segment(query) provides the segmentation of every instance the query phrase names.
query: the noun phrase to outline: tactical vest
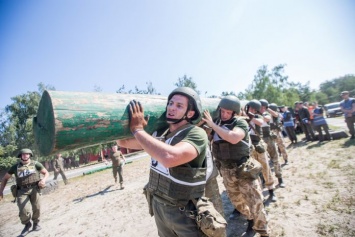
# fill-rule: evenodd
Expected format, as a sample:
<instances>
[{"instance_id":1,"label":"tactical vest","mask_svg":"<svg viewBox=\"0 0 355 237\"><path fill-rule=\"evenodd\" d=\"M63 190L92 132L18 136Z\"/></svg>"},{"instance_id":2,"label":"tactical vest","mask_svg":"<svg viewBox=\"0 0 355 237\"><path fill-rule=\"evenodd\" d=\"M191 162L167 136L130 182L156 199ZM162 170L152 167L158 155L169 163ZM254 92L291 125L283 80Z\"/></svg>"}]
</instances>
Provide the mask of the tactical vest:
<instances>
[{"instance_id":1,"label":"tactical vest","mask_svg":"<svg viewBox=\"0 0 355 237\"><path fill-rule=\"evenodd\" d=\"M186 206L189 200L196 198L202 197L204 192L206 181L207 165L205 160L203 167L199 168L195 168L191 167L188 163L175 167L167 168L157 161L152 157L151 164L149 180L148 185L149 190L152 194L162 198L168 201L173 204L180 206ZM164 138L166 144L171 144L176 136L186 129L192 128L190 126L179 131L175 134L166 140ZM156 132L153 135L155 138L157 134Z\"/></svg>"},{"instance_id":2,"label":"tactical vest","mask_svg":"<svg viewBox=\"0 0 355 237\"><path fill-rule=\"evenodd\" d=\"M20 166L20 163L18 163L16 173L16 182L18 186L21 186L33 184L39 181L40 179L40 174L35 167L36 161L31 161L30 164Z\"/></svg>"},{"instance_id":3,"label":"tactical vest","mask_svg":"<svg viewBox=\"0 0 355 237\"><path fill-rule=\"evenodd\" d=\"M238 164L243 161L245 157L249 157L250 155L250 149L249 138L248 134L239 142L236 144L232 144L226 141L219 137L217 133L214 133L213 137L212 152L214 157L218 160L223 163L236 163ZM236 117L231 120L231 123L222 125L220 120L217 120L216 123L217 124L225 129L232 130L236 125L238 121Z\"/></svg>"},{"instance_id":4,"label":"tactical vest","mask_svg":"<svg viewBox=\"0 0 355 237\"><path fill-rule=\"evenodd\" d=\"M273 130L279 129L280 127L280 123L279 119L280 121L279 117L276 117L272 116L272 122L270 124L270 128Z\"/></svg>"},{"instance_id":5,"label":"tactical vest","mask_svg":"<svg viewBox=\"0 0 355 237\"><path fill-rule=\"evenodd\" d=\"M262 131L260 126L254 123L253 124L249 124L250 139L251 139L252 144L256 144L260 142L262 135ZM259 117L258 117L256 118L261 118Z\"/></svg>"}]
</instances>

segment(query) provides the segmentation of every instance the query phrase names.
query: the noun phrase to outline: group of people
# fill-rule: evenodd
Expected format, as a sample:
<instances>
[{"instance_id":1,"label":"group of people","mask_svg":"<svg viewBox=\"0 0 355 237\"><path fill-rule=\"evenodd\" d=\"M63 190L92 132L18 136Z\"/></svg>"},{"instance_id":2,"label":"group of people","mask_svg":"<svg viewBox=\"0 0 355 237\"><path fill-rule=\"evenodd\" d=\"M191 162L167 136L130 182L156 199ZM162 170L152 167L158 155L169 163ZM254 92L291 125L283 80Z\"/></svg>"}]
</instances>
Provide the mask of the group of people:
<instances>
[{"instance_id":1,"label":"group of people","mask_svg":"<svg viewBox=\"0 0 355 237\"><path fill-rule=\"evenodd\" d=\"M285 163L288 164L288 157L281 132L282 128L282 118L284 124L288 122L289 116L285 107L281 108L282 114L278 111L278 106L263 99L250 101L243 108L239 99L231 95L222 98L218 104L217 117L213 118L208 110L203 111L200 97L193 89L186 87L179 87L172 91L168 97L165 113L167 125L151 134L146 133L145 128L148 124L142 104L138 101L132 100L129 104L129 127L132 133L132 138L117 141L118 146L133 149L144 149L151 157L149 180L145 188L150 214L154 216L159 236L165 237L176 236L206 236L196 218L192 213L196 213L196 202L206 196L220 197L218 188L211 189L209 183L217 177L211 174L215 171L222 176L224 185L229 198L236 209L245 216L248 221L248 226L245 232L246 236L253 236L256 232L261 236L269 236L268 218L265 210L262 189L263 184L269 191L269 200L276 202L277 198L274 192L275 183L269 163L270 158L274 167L274 171L279 187L285 188L279 156L279 149ZM10 169L3 179L0 189L0 198L3 198L3 191L8 179L15 174L20 193L18 195L18 205L20 212L20 218L25 227L22 233L26 234L31 227L31 218L34 224L32 230L39 230L39 203L32 203L33 214L27 210L27 206L33 195L38 195L39 188L44 186L49 173L40 163L30 160L32 153L29 149L22 149L19 155L21 161ZM121 189L123 186L122 167L126 159L114 144L112 148L113 174L116 183L118 173ZM303 114L303 108L302 103L298 103L300 118L304 120L304 128L308 130L310 123L307 113ZM213 155L212 166L208 164L211 151ZM295 135L290 141L298 142ZM354 102L350 113L354 114ZM257 170L256 176L251 170Z\"/></svg>"},{"instance_id":2,"label":"group of people","mask_svg":"<svg viewBox=\"0 0 355 237\"><path fill-rule=\"evenodd\" d=\"M324 112L323 107L319 106L317 102L311 103L299 101L294 103L294 117L292 114L287 108L286 106L279 107L282 113L283 125L289 138L292 143L297 143L297 137L295 131L296 126L299 125L305 135L306 141L314 141L318 140L320 143L326 140L332 140L333 138L329 131L329 128L326 120L324 117ZM344 113L345 121L349 130L350 135L350 139L355 139L355 133L354 129L355 119L355 99L349 97L349 91L343 91L340 95L343 99L340 103L341 110ZM317 136L315 133L316 130Z\"/></svg>"},{"instance_id":3,"label":"group of people","mask_svg":"<svg viewBox=\"0 0 355 237\"><path fill-rule=\"evenodd\" d=\"M269 162L269 156L273 164L279 187L285 187L278 151L280 149L284 160L287 165L288 157L281 133L280 115L275 104L270 104L265 100L252 100L243 108L239 99L234 96L227 96L221 99L218 106L218 116L213 118L208 110L202 111L201 101L198 94L190 88L180 87L171 92L168 98L165 114L168 126L155 132L151 135L147 133L144 129L147 124L142 104L134 100L130 102L130 118L129 125L134 138L116 141L119 146L132 149L143 149L152 157L149 179L146 189L150 196L149 202L151 213L155 219L159 236L205 236L195 219L186 214L196 212L195 201L209 193L218 192L218 190L208 190L208 175L209 171L206 165L207 154L212 151L215 166L222 177L228 195L235 208L248 219L248 226L245 232L248 236L252 236L257 232L261 236L269 236L268 218L264 206L264 197L262 193L262 182L258 176L262 176L265 184L269 191L269 197L271 201L278 201L274 192L275 184ZM249 174L243 167L258 165L262 168L258 171L263 175Z\"/></svg>"}]
</instances>

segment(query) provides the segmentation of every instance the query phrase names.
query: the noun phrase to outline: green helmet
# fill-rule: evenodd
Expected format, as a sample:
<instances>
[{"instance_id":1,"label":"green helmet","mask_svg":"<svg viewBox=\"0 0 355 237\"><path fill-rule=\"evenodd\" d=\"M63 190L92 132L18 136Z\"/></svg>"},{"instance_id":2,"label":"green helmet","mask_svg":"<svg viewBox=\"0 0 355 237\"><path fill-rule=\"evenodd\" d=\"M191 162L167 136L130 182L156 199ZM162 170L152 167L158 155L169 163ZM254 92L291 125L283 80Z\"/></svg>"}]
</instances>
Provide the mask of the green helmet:
<instances>
[{"instance_id":1,"label":"green helmet","mask_svg":"<svg viewBox=\"0 0 355 237\"><path fill-rule=\"evenodd\" d=\"M189 104L192 103L193 107L193 109L195 112L194 116L189 120L192 122L198 122L200 119L202 115L202 107L200 98L197 92L191 88L187 87L178 87L171 92L168 97L168 104L170 100L175 94L177 94L187 96L189 99Z\"/></svg>"},{"instance_id":2,"label":"green helmet","mask_svg":"<svg viewBox=\"0 0 355 237\"><path fill-rule=\"evenodd\" d=\"M239 100L236 96L230 95L223 97L219 103L218 107L233 111L238 114L240 113L241 105L240 101Z\"/></svg>"},{"instance_id":3,"label":"green helmet","mask_svg":"<svg viewBox=\"0 0 355 237\"><path fill-rule=\"evenodd\" d=\"M30 154L31 158L33 155L33 154L31 150L26 148L22 149L21 149L17 157L20 158L21 158L21 155L24 154Z\"/></svg>"},{"instance_id":4,"label":"green helmet","mask_svg":"<svg viewBox=\"0 0 355 237\"><path fill-rule=\"evenodd\" d=\"M259 101L255 99L251 100L247 105L248 106L251 108L255 109L256 111L260 111L261 107L261 105L260 101Z\"/></svg>"},{"instance_id":5,"label":"green helmet","mask_svg":"<svg viewBox=\"0 0 355 237\"><path fill-rule=\"evenodd\" d=\"M269 104L269 103L266 99L263 99L259 100L261 104L261 106L263 106L267 108L268 108Z\"/></svg>"},{"instance_id":6,"label":"green helmet","mask_svg":"<svg viewBox=\"0 0 355 237\"><path fill-rule=\"evenodd\" d=\"M276 103L271 103L269 106L270 109L276 112L277 112L278 107Z\"/></svg>"}]
</instances>

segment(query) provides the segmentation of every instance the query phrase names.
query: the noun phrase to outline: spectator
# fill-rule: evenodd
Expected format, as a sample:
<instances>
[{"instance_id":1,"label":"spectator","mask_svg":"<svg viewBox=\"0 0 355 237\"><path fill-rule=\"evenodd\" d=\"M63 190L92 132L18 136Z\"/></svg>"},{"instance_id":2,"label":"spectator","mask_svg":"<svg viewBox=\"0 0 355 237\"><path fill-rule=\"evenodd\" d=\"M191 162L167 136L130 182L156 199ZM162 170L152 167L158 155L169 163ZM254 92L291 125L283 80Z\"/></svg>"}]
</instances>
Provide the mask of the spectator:
<instances>
[{"instance_id":1,"label":"spectator","mask_svg":"<svg viewBox=\"0 0 355 237\"><path fill-rule=\"evenodd\" d=\"M349 93L348 91L344 91L340 93L343 99L340 104L341 110L343 111L345 118L346 123L348 128L351 135L351 138L349 139L355 139L355 132L354 128L355 120L355 99L353 98L349 98Z\"/></svg>"},{"instance_id":2,"label":"spectator","mask_svg":"<svg viewBox=\"0 0 355 237\"><path fill-rule=\"evenodd\" d=\"M318 106L317 101L315 104L315 108L313 111L314 118L313 121L313 125L315 129L318 133L318 137L319 141L320 142L324 141L322 130L323 129L326 135L326 140L331 140L331 135L330 135L328 126L326 121L323 115L324 113L323 109L322 108Z\"/></svg>"}]
</instances>

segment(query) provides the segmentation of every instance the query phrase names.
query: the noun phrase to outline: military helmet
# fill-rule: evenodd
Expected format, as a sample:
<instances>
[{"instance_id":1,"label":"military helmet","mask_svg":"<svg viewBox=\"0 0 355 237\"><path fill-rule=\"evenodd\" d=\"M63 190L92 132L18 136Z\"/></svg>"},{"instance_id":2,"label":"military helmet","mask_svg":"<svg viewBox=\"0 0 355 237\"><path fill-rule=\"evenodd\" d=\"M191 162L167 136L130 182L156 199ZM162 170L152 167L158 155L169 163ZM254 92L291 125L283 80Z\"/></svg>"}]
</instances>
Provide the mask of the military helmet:
<instances>
[{"instance_id":1,"label":"military helmet","mask_svg":"<svg viewBox=\"0 0 355 237\"><path fill-rule=\"evenodd\" d=\"M17 157L20 158L21 158L22 154L30 154L31 158L33 155L33 154L31 150L27 148L23 148L25 149L21 149Z\"/></svg>"},{"instance_id":2,"label":"military helmet","mask_svg":"<svg viewBox=\"0 0 355 237\"><path fill-rule=\"evenodd\" d=\"M259 100L261 104L261 106L263 106L267 108L268 108L269 104L269 102L265 99L261 99Z\"/></svg>"},{"instance_id":3,"label":"military helmet","mask_svg":"<svg viewBox=\"0 0 355 237\"><path fill-rule=\"evenodd\" d=\"M260 101L259 101L255 99L251 100L247 105L248 106L251 108L255 109L256 111L260 111L261 107L261 105Z\"/></svg>"},{"instance_id":4,"label":"military helmet","mask_svg":"<svg viewBox=\"0 0 355 237\"><path fill-rule=\"evenodd\" d=\"M270 109L276 112L277 112L278 107L276 103L271 103L269 106Z\"/></svg>"},{"instance_id":5,"label":"military helmet","mask_svg":"<svg viewBox=\"0 0 355 237\"><path fill-rule=\"evenodd\" d=\"M201 118L202 114L202 107L200 98L197 92L191 88L187 87L178 87L171 92L168 97L168 104L170 100L175 94L178 94L186 96L189 98L189 103L193 103L194 110L195 112L194 116L190 119L192 122L196 122Z\"/></svg>"},{"instance_id":6,"label":"military helmet","mask_svg":"<svg viewBox=\"0 0 355 237\"><path fill-rule=\"evenodd\" d=\"M218 107L222 108L236 112L238 114L240 113L241 105L240 101L239 100L236 96L230 95L223 97L219 103Z\"/></svg>"}]
</instances>

